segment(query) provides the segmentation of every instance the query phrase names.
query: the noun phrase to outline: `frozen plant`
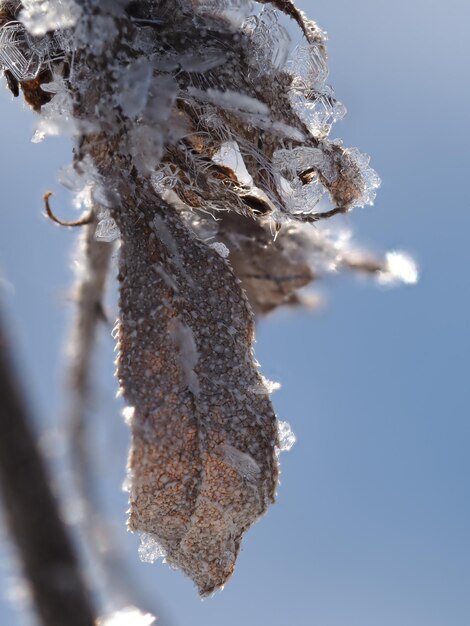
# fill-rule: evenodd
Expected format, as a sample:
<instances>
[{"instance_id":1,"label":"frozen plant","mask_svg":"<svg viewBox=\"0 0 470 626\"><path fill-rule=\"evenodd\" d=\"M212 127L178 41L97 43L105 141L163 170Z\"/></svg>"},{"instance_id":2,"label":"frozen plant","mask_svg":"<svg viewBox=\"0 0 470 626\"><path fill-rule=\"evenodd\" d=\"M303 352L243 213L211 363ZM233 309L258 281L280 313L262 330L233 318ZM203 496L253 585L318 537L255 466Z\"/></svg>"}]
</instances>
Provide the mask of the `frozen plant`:
<instances>
[{"instance_id":1,"label":"frozen plant","mask_svg":"<svg viewBox=\"0 0 470 626\"><path fill-rule=\"evenodd\" d=\"M86 395L90 368L89 357L110 256L101 247L119 237L119 302L117 374L122 395L133 408L129 461L129 529L143 536L142 558L151 561L157 554L192 578L203 597L222 587L233 573L243 534L274 502L279 476L278 451L291 448L295 438L287 424L277 421L270 399L272 388L260 374L252 352L256 316L302 301L299 291L325 272L345 268L374 275L383 282L399 276L412 283L417 271L395 256L382 261L354 249L340 232L311 225L372 202L380 182L365 155L328 138L332 124L346 113L328 84L325 33L289 0L143 0L136 2L101 0L47 0L23 3L4 0L0 12L0 59L14 95L20 91L39 114L39 137L57 131L75 137L73 168L91 190L86 217L77 222L86 225L84 271L79 280L76 342L72 372L77 398ZM298 24L303 45L293 51L281 19L283 12ZM38 66L21 74L17 64L33 59ZM74 413L77 426L83 416L79 402Z\"/></svg>"}]
</instances>

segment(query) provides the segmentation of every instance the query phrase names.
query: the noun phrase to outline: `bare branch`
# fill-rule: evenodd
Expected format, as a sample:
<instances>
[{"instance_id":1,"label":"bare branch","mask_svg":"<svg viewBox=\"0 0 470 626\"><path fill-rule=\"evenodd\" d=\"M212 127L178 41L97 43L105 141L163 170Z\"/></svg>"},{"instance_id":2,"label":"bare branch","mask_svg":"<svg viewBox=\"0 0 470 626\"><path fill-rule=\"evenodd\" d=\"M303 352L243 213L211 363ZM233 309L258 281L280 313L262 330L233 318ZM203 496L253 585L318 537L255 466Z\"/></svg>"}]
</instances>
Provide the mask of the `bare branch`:
<instances>
[{"instance_id":1,"label":"bare branch","mask_svg":"<svg viewBox=\"0 0 470 626\"><path fill-rule=\"evenodd\" d=\"M44 626L94 626L93 610L80 571L79 564L63 521L60 516L50 488L44 463L39 454L22 394L12 374L12 364L8 353L5 330L0 325L0 396L2 400L0 407L0 484L2 489L7 520L18 549L26 578L30 585L39 616Z\"/></svg>"}]
</instances>

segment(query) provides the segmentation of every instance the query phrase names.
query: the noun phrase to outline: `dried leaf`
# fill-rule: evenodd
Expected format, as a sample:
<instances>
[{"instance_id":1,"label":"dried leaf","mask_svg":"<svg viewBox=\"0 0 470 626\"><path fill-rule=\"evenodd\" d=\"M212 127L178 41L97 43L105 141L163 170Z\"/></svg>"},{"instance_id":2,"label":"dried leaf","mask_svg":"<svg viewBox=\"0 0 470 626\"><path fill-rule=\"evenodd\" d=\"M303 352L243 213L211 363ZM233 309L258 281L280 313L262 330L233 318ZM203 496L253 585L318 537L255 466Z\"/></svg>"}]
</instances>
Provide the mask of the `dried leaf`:
<instances>
[{"instance_id":1,"label":"dried leaf","mask_svg":"<svg viewBox=\"0 0 470 626\"><path fill-rule=\"evenodd\" d=\"M276 454L277 427L268 392L251 353L254 331L253 316L243 291L225 259L193 235L172 208L149 198L149 204L140 206L141 217L137 220L116 215L122 238L120 269L120 309L118 376L127 402L134 407L130 459L130 530L151 534L164 549L167 561L180 568L193 579L203 596L221 587L232 573L243 534L274 499L278 473Z\"/></svg>"}]
</instances>

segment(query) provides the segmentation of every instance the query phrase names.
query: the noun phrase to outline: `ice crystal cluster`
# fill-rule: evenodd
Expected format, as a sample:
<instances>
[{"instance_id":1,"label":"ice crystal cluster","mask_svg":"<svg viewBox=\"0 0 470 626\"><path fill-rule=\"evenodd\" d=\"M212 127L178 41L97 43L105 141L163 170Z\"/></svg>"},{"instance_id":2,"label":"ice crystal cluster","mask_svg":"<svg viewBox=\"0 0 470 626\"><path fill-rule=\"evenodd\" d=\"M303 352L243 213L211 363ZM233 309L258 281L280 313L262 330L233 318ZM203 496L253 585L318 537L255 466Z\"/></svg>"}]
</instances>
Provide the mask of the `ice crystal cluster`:
<instances>
[{"instance_id":1,"label":"ice crystal cluster","mask_svg":"<svg viewBox=\"0 0 470 626\"><path fill-rule=\"evenodd\" d=\"M413 283L417 272L406 258L397 254L383 262L354 249L342 232L311 224L373 202L380 181L365 155L328 138L333 124L346 113L329 86L324 32L289 0L140 0L5 0L0 6L0 61L13 94L22 90L26 100L40 115L35 140L60 131L76 138L70 187L78 191L97 221L96 237L104 242L120 238L119 261L120 304L117 373L123 396L133 409L127 413L133 437L129 459L129 529L142 533L141 557L148 562L161 556L192 578L203 596L223 586L233 571L242 536L274 500L278 481L278 451L292 447L295 437L286 423L277 421L270 400L271 385L260 375L252 350L255 317L300 300L299 291L324 272L344 268L368 272L386 282L398 277ZM288 19L298 24L300 44L294 47L286 28Z\"/></svg>"}]
</instances>

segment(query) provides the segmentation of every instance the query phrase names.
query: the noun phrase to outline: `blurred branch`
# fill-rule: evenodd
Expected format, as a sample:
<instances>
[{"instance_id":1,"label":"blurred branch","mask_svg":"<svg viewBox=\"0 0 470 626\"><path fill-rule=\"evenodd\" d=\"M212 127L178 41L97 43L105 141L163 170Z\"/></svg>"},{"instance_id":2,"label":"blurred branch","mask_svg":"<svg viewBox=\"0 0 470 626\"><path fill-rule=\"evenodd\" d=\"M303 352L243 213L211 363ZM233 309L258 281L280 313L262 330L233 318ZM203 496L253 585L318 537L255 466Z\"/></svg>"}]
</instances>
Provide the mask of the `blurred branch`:
<instances>
[{"instance_id":1,"label":"blurred branch","mask_svg":"<svg viewBox=\"0 0 470 626\"><path fill-rule=\"evenodd\" d=\"M90 626L94 624L93 609L81 575L78 560L50 488L45 465L39 453L22 394L13 376L12 366L8 352L6 334L0 319L0 485L4 501L6 518L13 538L17 546L25 575L30 586L40 620L44 626Z\"/></svg>"}]
</instances>

